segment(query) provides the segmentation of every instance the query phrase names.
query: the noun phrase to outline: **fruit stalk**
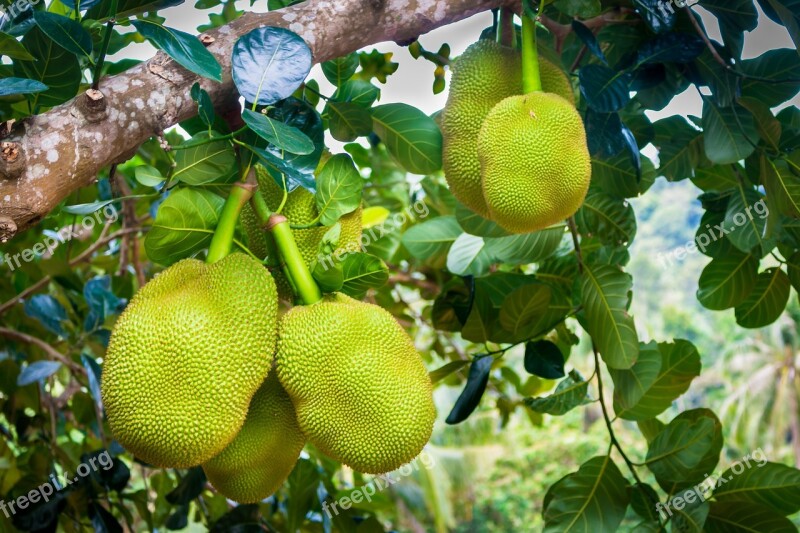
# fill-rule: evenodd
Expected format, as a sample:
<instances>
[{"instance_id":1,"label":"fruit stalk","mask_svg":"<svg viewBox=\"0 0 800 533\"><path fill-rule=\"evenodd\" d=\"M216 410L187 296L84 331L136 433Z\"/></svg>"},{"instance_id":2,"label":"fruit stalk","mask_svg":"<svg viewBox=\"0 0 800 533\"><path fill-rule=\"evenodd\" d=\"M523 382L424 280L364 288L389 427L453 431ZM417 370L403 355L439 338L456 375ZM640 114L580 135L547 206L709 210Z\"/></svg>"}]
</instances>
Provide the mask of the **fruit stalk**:
<instances>
[{"instance_id":1,"label":"fruit stalk","mask_svg":"<svg viewBox=\"0 0 800 533\"><path fill-rule=\"evenodd\" d=\"M245 182L239 182L234 184L226 201L209 247L206 262L211 265L229 255L231 251L236 226L241 210L252 196L257 187L254 177Z\"/></svg>"},{"instance_id":2,"label":"fruit stalk","mask_svg":"<svg viewBox=\"0 0 800 533\"><path fill-rule=\"evenodd\" d=\"M522 72L523 90L525 94L542 91L537 44L536 25L535 19L523 12L522 19Z\"/></svg>"},{"instance_id":3,"label":"fruit stalk","mask_svg":"<svg viewBox=\"0 0 800 533\"><path fill-rule=\"evenodd\" d=\"M295 241L287 218L280 214L272 214L266 229L272 234L280 255L288 270L289 276L293 282L299 296L306 306L317 302L322 299L322 294L303 258Z\"/></svg>"},{"instance_id":4,"label":"fruit stalk","mask_svg":"<svg viewBox=\"0 0 800 533\"><path fill-rule=\"evenodd\" d=\"M504 46L511 47L515 47L516 36L515 35L515 27L513 19L514 14L512 10L508 8L501 8L499 14L499 21L497 27L496 42Z\"/></svg>"}]
</instances>

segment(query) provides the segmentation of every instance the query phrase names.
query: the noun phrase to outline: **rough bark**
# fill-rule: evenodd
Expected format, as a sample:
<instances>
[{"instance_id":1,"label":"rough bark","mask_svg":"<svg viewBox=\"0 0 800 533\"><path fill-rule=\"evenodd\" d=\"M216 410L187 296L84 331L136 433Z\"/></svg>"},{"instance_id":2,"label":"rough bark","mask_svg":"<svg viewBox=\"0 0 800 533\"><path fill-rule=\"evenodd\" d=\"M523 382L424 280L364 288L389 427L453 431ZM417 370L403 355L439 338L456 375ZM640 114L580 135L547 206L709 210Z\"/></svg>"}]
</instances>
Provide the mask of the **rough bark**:
<instances>
[{"instance_id":1,"label":"rough bark","mask_svg":"<svg viewBox=\"0 0 800 533\"><path fill-rule=\"evenodd\" d=\"M266 14L249 13L227 25L199 36L223 67L223 83L202 79L182 68L161 52L149 60L121 74L103 79L99 85L100 94L91 90L43 114L21 121L3 140L0 150L0 243L40 221L74 190L93 183L101 168L130 158L144 141L196 113L196 106L190 96L190 88L198 80L217 106L230 106L237 97L230 73L232 47L239 37L256 28L266 26L286 27L303 37L312 50L316 62L322 62L382 41L406 42L433 29L507 3L511 0L310 0L301 4Z\"/></svg>"}]
</instances>

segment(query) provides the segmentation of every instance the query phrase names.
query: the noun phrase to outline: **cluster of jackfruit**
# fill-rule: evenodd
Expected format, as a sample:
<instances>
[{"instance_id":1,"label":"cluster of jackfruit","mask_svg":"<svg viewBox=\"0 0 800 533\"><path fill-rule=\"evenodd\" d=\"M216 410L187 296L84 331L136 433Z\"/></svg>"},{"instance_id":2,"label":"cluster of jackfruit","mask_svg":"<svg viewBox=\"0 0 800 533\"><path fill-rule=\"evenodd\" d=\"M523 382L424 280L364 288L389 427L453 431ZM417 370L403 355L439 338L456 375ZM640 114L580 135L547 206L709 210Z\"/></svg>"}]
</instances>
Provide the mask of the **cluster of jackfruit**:
<instances>
[{"instance_id":1,"label":"cluster of jackfruit","mask_svg":"<svg viewBox=\"0 0 800 533\"><path fill-rule=\"evenodd\" d=\"M275 492L288 477L307 441L327 455L359 471L376 474L391 471L413 459L430 438L435 417L431 380L411 339L387 310L340 294L331 294L315 304L294 307L279 320L277 288L267 269L251 257L236 253L210 265L190 258L169 267L141 289L117 321L105 359L101 388L110 426L117 441L143 461L162 467L184 468L201 465L214 487L228 498L243 503L257 503Z\"/></svg>"},{"instance_id":2,"label":"cluster of jackfruit","mask_svg":"<svg viewBox=\"0 0 800 533\"><path fill-rule=\"evenodd\" d=\"M469 208L514 233L526 233L545 228L574 214L583 202L590 182L591 164L582 120L575 107L575 97L570 81L559 67L542 58L539 63L543 92L522 95L521 52L484 38L469 47L454 63L450 92L441 119L444 140L443 161L446 179L454 196Z\"/></svg>"}]
</instances>

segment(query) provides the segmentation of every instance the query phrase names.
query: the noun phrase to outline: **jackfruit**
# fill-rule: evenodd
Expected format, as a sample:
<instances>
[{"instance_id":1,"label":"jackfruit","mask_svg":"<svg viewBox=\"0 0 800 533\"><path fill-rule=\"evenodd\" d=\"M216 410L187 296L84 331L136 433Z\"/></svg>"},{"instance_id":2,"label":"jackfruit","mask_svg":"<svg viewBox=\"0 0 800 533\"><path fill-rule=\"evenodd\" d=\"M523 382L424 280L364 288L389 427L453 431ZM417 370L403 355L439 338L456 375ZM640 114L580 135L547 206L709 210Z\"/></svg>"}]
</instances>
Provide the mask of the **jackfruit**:
<instances>
[{"instance_id":1,"label":"jackfruit","mask_svg":"<svg viewBox=\"0 0 800 533\"><path fill-rule=\"evenodd\" d=\"M305 439L298 425L294 408L290 399L279 383L276 372L272 371L252 399L245 423L236 438L218 455L202 466L211 484L227 498L243 504L260 502L277 491L290 474L305 443Z\"/></svg>"},{"instance_id":2,"label":"jackfruit","mask_svg":"<svg viewBox=\"0 0 800 533\"><path fill-rule=\"evenodd\" d=\"M441 127L443 135L443 165L446 179L453 195L466 206L484 217L488 216L489 211L483 196L480 165L476 151L477 137L483 122L490 110L505 97L522 94L521 55L519 51L501 45L492 40L484 39L472 45L455 61L448 99L441 115ZM540 74L543 90L558 94L574 103L574 93L569 80L560 68L541 57L540 62Z\"/></svg>"},{"instance_id":3,"label":"jackfruit","mask_svg":"<svg viewBox=\"0 0 800 533\"><path fill-rule=\"evenodd\" d=\"M116 323L105 358L102 377L102 396L111 428L116 440L140 459L160 467L186 468L201 464L221 452L234 438L244 422L251 399L269 373L276 344L277 324L277 296L274 281L260 263L238 252L210 265L195 259L185 259L169 267L144 286L133 298Z\"/></svg>"},{"instance_id":4,"label":"jackfruit","mask_svg":"<svg viewBox=\"0 0 800 533\"><path fill-rule=\"evenodd\" d=\"M478 137L477 148L482 170L483 190L491 218L506 230L516 233L526 233L538 230L564 220L573 215L583 203L591 180L591 163L583 122L575 108L566 100L554 94L536 92L525 95L509 97L497 104L486 117Z\"/></svg>"},{"instance_id":5,"label":"jackfruit","mask_svg":"<svg viewBox=\"0 0 800 533\"><path fill-rule=\"evenodd\" d=\"M314 194L303 188L299 187L289 193L282 212L292 225L302 226L313 222L319 214ZM335 253L353 252L359 250L362 233L362 208L360 207L354 211L340 218L341 232ZM309 266L318 259L320 243L330 227L319 226L310 228L292 230L296 243L305 262ZM267 239L269 238L261 228L249 204L242 212L242 223L246 231L250 250L258 257L267 257L269 250ZM282 202L284 193L265 169L257 166L258 191L262 194L271 210L276 210ZM273 271L281 298L291 300L291 289L282 272Z\"/></svg>"},{"instance_id":6,"label":"jackfruit","mask_svg":"<svg viewBox=\"0 0 800 533\"><path fill-rule=\"evenodd\" d=\"M281 319L276 364L280 381L294 403L300 426L309 441L324 453L358 471L374 474L392 471L416 457L430 438L435 417L431 380L411 339L390 313L378 306L358 301L342 294L333 294L312 305L295 307Z\"/></svg>"}]
</instances>

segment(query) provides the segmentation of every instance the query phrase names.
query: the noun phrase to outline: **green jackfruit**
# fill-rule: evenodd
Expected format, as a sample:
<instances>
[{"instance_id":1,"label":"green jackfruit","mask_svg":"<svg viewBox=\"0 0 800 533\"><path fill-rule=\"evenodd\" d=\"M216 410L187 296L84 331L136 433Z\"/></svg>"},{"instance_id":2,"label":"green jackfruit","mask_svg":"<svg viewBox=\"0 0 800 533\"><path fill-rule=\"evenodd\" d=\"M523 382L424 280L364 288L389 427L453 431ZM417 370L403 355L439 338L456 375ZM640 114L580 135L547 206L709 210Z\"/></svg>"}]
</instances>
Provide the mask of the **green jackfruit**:
<instances>
[{"instance_id":1,"label":"green jackfruit","mask_svg":"<svg viewBox=\"0 0 800 533\"><path fill-rule=\"evenodd\" d=\"M299 187L289 193L282 213L292 225L302 226L313 222L319 214L314 195L306 189ZM339 220L341 231L336 252L355 251L359 250L362 233L362 208L360 207ZM292 230L295 240L303 258L308 266L318 259L320 243L330 227L318 227ZM242 222L248 237L248 247L258 257L266 257L269 252L268 241L269 237L261 228L249 204L242 212ZM264 197L270 210L276 210L282 202L284 193L265 169L257 166L257 179L260 192ZM282 272L273 272L282 299L292 299L285 294L291 295L291 289Z\"/></svg>"},{"instance_id":2,"label":"green jackfruit","mask_svg":"<svg viewBox=\"0 0 800 533\"><path fill-rule=\"evenodd\" d=\"M278 381L277 375L273 370L253 398L245 423L238 435L221 453L202 466L211 484L227 498L243 504L259 502L277 491L290 474L305 443L305 439L299 427L291 400Z\"/></svg>"},{"instance_id":3,"label":"green jackfruit","mask_svg":"<svg viewBox=\"0 0 800 533\"><path fill-rule=\"evenodd\" d=\"M530 94L506 98L495 106L486 118L478 136L477 149L482 168L483 189L491 218L508 231L516 233L526 233L538 230L567 219L577 211L584 201L591 180L591 162L582 119L570 102L554 94L536 92Z\"/></svg>"},{"instance_id":4,"label":"green jackfruit","mask_svg":"<svg viewBox=\"0 0 800 533\"><path fill-rule=\"evenodd\" d=\"M199 465L221 452L234 438L244 422L251 399L269 373L276 344L277 322L277 294L273 279L260 263L238 252L210 265L195 259L186 259L171 266L145 285L134 297L116 323L105 358L102 379L102 397L114 438L140 459L160 467L184 468Z\"/></svg>"},{"instance_id":5,"label":"green jackfruit","mask_svg":"<svg viewBox=\"0 0 800 533\"><path fill-rule=\"evenodd\" d=\"M390 313L378 306L358 301L341 294L333 294L312 305L295 307L282 318L279 327L279 344L276 361L280 381L293 401L301 428L309 441L327 455L361 472L376 474L392 471L416 457L430 438L435 417L431 380L411 339Z\"/></svg>"},{"instance_id":6,"label":"green jackfruit","mask_svg":"<svg viewBox=\"0 0 800 533\"><path fill-rule=\"evenodd\" d=\"M521 56L519 51L501 45L491 40L483 39L472 45L455 61L448 100L441 114L441 127L443 134L443 163L445 175L451 191L458 200L475 212L485 217L490 214L482 192L480 163L476 154L477 137L485 118L492 108L504 98L522 93ZM569 80L560 68L541 57L540 62L540 74L543 90L558 94L574 103L574 93Z\"/></svg>"}]
</instances>

